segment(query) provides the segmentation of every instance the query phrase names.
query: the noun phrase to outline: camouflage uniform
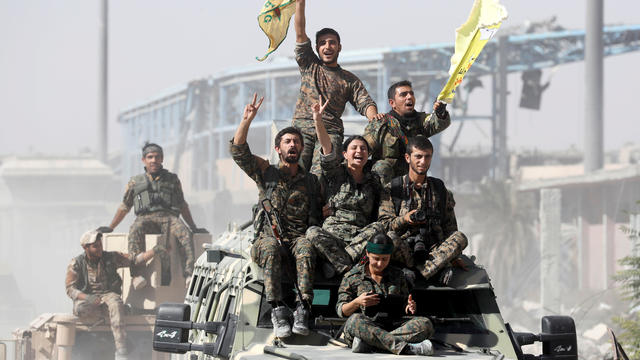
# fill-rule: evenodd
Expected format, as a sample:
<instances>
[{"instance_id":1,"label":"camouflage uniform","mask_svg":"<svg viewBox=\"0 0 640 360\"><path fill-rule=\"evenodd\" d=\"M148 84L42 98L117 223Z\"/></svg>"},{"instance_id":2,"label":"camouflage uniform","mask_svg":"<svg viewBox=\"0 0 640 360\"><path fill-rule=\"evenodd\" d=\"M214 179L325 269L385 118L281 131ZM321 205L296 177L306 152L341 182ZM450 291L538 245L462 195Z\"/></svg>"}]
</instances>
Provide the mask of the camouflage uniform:
<instances>
[{"instance_id":1,"label":"camouflage uniform","mask_svg":"<svg viewBox=\"0 0 640 360\"><path fill-rule=\"evenodd\" d=\"M376 174L366 171L362 184L357 184L349 173L345 164L341 164L337 154L337 150L335 146L332 153L328 155L321 155L322 176L320 181L324 184L326 201L330 207L332 214L325 219L322 227L314 226L309 228L306 235L321 256L330 262L339 273L344 273L360 258L367 241L375 234L386 231L381 223L374 222L378 216L378 209L382 188Z\"/></svg>"},{"instance_id":2,"label":"camouflage uniform","mask_svg":"<svg viewBox=\"0 0 640 360\"><path fill-rule=\"evenodd\" d=\"M121 295L122 280L117 273L118 268L131 266L133 262L130 255L114 252L104 252L98 263L93 263L87 259L84 253L73 259L68 266L65 282L67 295L73 300L73 313L78 316L83 317L108 314L111 327L117 349L122 349L126 347L126 332L124 320L124 307ZM78 294L97 295L101 301L100 305L91 304L84 300L78 299Z\"/></svg>"},{"instance_id":3,"label":"camouflage uniform","mask_svg":"<svg viewBox=\"0 0 640 360\"><path fill-rule=\"evenodd\" d=\"M315 175L306 173L301 167L293 178L289 176L281 170L282 163L277 167L252 154L247 143L235 146L231 140L230 152L234 160L243 171L258 184L260 200L266 199L270 172L277 174L276 183L273 187L270 199L274 208L279 212L285 234L281 234L283 242L289 249L285 253L269 229L260 229L251 250L252 259L264 270L265 293L268 301L279 301L283 298L281 289L282 267L291 251L295 260L298 286L302 294L303 299L311 301L313 297L313 277L315 269L315 252L311 244L304 236L309 224L317 224L320 212L317 206L320 202L320 185ZM316 195L316 199L311 198Z\"/></svg>"},{"instance_id":4,"label":"camouflage uniform","mask_svg":"<svg viewBox=\"0 0 640 360\"><path fill-rule=\"evenodd\" d=\"M293 117L292 125L300 129L304 138L304 147L301 157L303 166L313 174L320 174L319 156L321 148L317 139L313 121L311 106L318 101L321 95L324 100L329 99L329 103L323 114L324 124L335 148L341 148L344 131L343 123L341 118L347 102L351 103L361 115L365 115L368 107L375 104L361 81L352 73L343 69L339 66L335 67L325 66L313 51L310 40L296 44L295 55L301 75L301 86Z\"/></svg>"},{"instance_id":5,"label":"camouflage uniform","mask_svg":"<svg viewBox=\"0 0 640 360\"><path fill-rule=\"evenodd\" d=\"M407 343L417 343L429 338L434 332L433 325L428 318L417 316L403 323L400 327L392 329L386 324L379 323L368 317L358 310L349 317L345 324L344 331L344 337L350 347L355 336L368 344L391 352L399 355ZM342 313L342 306L356 298L363 293L373 292L382 295L402 295L407 296L409 292L408 285L403 272L398 268L389 265L383 272L383 277L379 285L372 279L367 270L368 262L354 266L344 277L339 288L336 310L340 317L344 317Z\"/></svg>"},{"instance_id":6,"label":"camouflage uniform","mask_svg":"<svg viewBox=\"0 0 640 360\"><path fill-rule=\"evenodd\" d=\"M183 276L188 279L192 275L195 261L194 248L192 233L179 217L182 209L186 205L180 181L176 175L163 169L158 174L152 175L145 173L146 179L141 175L135 176L130 179L127 185L121 206L122 211L129 212L132 207L136 207L136 218L129 231L128 244L128 253L134 256L146 250L145 239L145 234L165 234L165 246L168 250L172 244L177 244L183 267ZM149 187L156 186L164 188L170 186L170 190L175 197L172 201L175 205L166 204L162 205L155 205L151 211L139 211L136 203L140 201L140 197L136 195L136 188L141 180L148 181ZM163 285L168 285L171 279L170 262L167 254L163 254L161 258ZM136 275L138 269L134 267L131 275Z\"/></svg>"},{"instance_id":7,"label":"camouflage uniform","mask_svg":"<svg viewBox=\"0 0 640 360\"><path fill-rule=\"evenodd\" d=\"M445 118L440 118L432 114L427 114L423 112L414 112L414 116L402 117L393 110L385 115L384 119L369 122L365 128L364 135L371 149L372 160L374 164L371 170L379 175L384 184L389 183L392 178L408 173L408 165L404 158L407 142L409 138L419 135L430 137L446 129L450 124L451 120L448 111Z\"/></svg>"},{"instance_id":8,"label":"camouflage uniform","mask_svg":"<svg viewBox=\"0 0 640 360\"><path fill-rule=\"evenodd\" d=\"M416 267L425 278L429 278L460 255L468 243L466 236L458 230L454 209L455 201L451 192L447 190L441 180L433 177L427 177L428 186L418 187L408 181L408 176L403 176L402 181L403 187L397 212L392 195L392 183L386 185L379 212L388 223L390 233L388 234L394 241L394 250L393 259L402 261L407 267ZM413 251L405 240L419 233L419 226L410 226L404 219L405 214L414 209L429 209L440 219L432 221L430 237L433 241L432 246L428 249L429 253L425 263L414 263ZM432 200L426 199L429 194Z\"/></svg>"}]
</instances>

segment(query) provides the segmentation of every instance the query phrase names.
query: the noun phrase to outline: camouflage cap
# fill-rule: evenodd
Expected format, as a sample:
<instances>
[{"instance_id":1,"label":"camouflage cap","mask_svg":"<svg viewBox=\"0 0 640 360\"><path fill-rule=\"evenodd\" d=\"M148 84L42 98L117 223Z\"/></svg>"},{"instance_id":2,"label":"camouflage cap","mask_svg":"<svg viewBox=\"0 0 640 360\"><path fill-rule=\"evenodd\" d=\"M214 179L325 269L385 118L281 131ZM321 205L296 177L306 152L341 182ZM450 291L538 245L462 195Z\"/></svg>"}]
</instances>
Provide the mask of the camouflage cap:
<instances>
[{"instance_id":1,"label":"camouflage cap","mask_svg":"<svg viewBox=\"0 0 640 360\"><path fill-rule=\"evenodd\" d=\"M91 230L84 233L81 238L80 242L81 246L93 244L95 241L99 239L99 235L101 235L102 234L95 230Z\"/></svg>"}]
</instances>

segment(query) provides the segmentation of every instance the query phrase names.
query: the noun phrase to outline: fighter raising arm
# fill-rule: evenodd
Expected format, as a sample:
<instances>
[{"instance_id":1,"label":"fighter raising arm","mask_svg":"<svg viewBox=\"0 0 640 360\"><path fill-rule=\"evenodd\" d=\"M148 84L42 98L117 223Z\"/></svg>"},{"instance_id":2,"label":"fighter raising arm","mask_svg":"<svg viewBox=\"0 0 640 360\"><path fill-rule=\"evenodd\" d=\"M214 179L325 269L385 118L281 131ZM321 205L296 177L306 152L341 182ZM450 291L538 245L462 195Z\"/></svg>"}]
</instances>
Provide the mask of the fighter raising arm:
<instances>
[{"instance_id":1,"label":"fighter raising arm","mask_svg":"<svg viewBox=\"0 0 640 360\"><path fill-rule=\"evenodd\" d=\"M305 29L306 25L305 12L305 0L296 0L296 7L294 25L296 33L296 43L303 43L309 40Z\"/></svg>"},{"instance_id":2,"label":"fighter raising arm","mask_svg":"<svg viewBox=\"0 0 640 360\"><path fill-rule=\"evenodd\" d=\"M240 145L246 143L248 131L252 121L255 117L265 97L261 97L258 103L256 104L257 97L257 93L254 93L253 98L251 103L246 105L244 110L242 119L233 139L234 145Z\"/></svg>"},{"instance_id":3,"label":"fighter raising arm","mask_svg":"<svg viewBox=\"0 0 640 360\"><path fill-rule=\"evenodd\" d=\"M312 111L314 123L318 139L321 145L323 154L328 156L333 151L332 146L331 139L328 133L322 120L322 114L328 104L330 99L327 99L322 105L322 97L320 94L320 102L312 105Z\"/></svg>"}]
</instances>

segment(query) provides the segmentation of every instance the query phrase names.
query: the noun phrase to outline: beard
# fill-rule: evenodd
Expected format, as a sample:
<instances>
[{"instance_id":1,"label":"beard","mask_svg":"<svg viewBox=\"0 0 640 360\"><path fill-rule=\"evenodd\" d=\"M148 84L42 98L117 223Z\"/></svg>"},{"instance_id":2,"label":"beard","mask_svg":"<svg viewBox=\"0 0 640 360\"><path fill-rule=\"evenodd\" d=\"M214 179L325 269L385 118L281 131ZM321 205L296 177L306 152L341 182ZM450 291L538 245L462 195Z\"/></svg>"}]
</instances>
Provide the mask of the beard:
<instances>
[{"instance_id":1,"label":"beard","mask_svg":"<svg viewBox=\"0 0 640 360\"><path fill-rule=\"evenodd\" d=\"M293 154L281 154L280 156L281 160L287 163L292 164L296 163L298 162L301 155L298 151L297 153Z\"/></svg>"},{"instance_id":2,"label":"beard","mask_svg":"<svg viewBox=\"0 0 640 360\"><path fill-rule=\"evenodd\" d=\"M412 163L411 162L410 166L413 171L414 172L419 175L426 175L428 170L428 168L427 168L423 171L418 171L417 167Z\"/></svg>"},{"instance_id":3,"label":"beard","mask_svg":"<svg viewBox=\"0 0 640 360\"><path fill-rule=\"evenodd\" d=\"M297 163L299 159L299 156L297 155L291 155L284 157L284 159L283 160L288 163L291 164Z\"/></svg>"}]
</instances>

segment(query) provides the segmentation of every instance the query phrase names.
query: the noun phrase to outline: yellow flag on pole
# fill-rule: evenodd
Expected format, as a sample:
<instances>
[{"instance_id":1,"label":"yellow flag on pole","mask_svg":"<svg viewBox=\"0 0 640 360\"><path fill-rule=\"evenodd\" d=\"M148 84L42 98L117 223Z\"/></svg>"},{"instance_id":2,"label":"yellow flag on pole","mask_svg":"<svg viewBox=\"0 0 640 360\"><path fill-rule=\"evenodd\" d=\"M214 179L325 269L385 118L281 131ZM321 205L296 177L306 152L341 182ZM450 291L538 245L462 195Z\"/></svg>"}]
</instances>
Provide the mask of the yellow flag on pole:
<instances>
[{"instance_id":1,"label":"yellow flag on pole","mask_svg":"<svg viewBox=\"0 0 640 360\"><path fill-rule=\"evenodd\" d=\"M485 45L495 34L498 30L503 20L507 18L507 11L499 2L499 0L475 0L471 12L467 21L456 30L455 52L451 59L451 66L449 70L450 77L437 99L451 104L454 97L456 87L461 83L464 76L477 58Z\"/></svg>"},{"instance_id":2,"label":"yellow flag on pole","mask_svg":"<svg viewBox=\"0 0 640 360\"><path fill-rule=\"evenodd\" d=\"M275 51L286 37L291 18L295 12L295 0L267 0L258 16L258 22L260 27L269 39L269 47L267 53L261 58L255 57L259 61L264 61L271 53Z\"/></svg>"}]
</instances>

